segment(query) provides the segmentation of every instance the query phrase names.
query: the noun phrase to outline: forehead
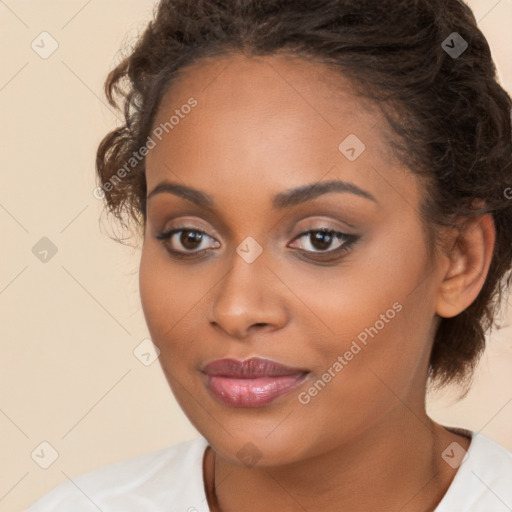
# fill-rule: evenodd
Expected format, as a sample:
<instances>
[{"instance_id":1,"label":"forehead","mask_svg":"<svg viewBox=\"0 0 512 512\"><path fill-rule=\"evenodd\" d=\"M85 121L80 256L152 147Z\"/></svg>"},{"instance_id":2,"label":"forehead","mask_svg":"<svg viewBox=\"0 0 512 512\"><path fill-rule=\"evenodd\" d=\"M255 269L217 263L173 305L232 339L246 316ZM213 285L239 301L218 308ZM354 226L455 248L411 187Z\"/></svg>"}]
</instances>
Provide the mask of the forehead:
<instances>
[{"instance_id":1,"label":"forehead","mask_svg":"<svg viewBox=\"0 0 512 512\"><path fill-rule=\"evenodd\" d=\"M172 178L205 189L218 189L220 184L229 185L239 191L262 190L262 184L274 191L320 180L324 177L346 179L362 186L372 181L377 188L382 166L400 168L393 158L385 137L388 127L379 110L370 102L357 95L349 81L337 72L319 63L289 56L253 57L232 55L203 60L185 69L163 97L154 122L152 133L160 127L161 139L146 157L148 190L163 179ZM346 146L354 146L359 156L354 160L347 157ZM191 109L182 107L190 103L191 97L197 104ZM174 115L175 119L171 126L168 121ZM401 172L406 181L408 173Z\"/></svg>"}]
</instances>

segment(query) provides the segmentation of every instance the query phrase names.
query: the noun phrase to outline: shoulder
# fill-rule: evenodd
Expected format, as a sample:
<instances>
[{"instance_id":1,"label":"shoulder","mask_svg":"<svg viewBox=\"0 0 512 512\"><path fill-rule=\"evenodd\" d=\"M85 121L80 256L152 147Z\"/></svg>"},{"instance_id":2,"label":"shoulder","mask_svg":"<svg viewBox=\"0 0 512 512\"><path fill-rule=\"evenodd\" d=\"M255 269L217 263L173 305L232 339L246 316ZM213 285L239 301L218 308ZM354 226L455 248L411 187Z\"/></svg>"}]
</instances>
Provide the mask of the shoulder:
<instances>
[{"instance_id":1,"label":"shoulder","mask_svg":"<svg viewBox=\"0 0 512 512\"><path fill-rule=\"evenodd\" d=\"M73 478L56 487L33 504L26 512L96 512L100 510L104 512L150 512L164 510L180 512L199 512L208 510L203 486L202 467L203 454L209 443L202 437L184 442L156 451L121 461L89 472Z\"/></svg>"},{"instance_id":2,"label":"shoulder","mask_svg":"<svg viewBox=\"0 0 512 512\"><path fill-rule=\"evenodd\" d=\"M510 512L512 508L512 453L504 447L481 434L472 432L472 440L467 452L447 492L434 512L450 512L457 510L475 512Z\"/></svg>"}]
</instances>

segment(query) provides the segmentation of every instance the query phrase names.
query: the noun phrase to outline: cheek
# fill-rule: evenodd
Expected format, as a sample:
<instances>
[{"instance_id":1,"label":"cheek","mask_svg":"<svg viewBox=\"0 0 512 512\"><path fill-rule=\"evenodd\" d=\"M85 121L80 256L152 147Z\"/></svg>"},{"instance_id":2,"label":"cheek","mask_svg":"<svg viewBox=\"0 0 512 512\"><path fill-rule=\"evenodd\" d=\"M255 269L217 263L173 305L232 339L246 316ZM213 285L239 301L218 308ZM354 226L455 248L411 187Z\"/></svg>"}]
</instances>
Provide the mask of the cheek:
<instances>
[{"instance_id":1,"label":"cheek","mask_svg":"<svg viewBox=\"0 0 512 512\"><path fill-rule=\"evenodd\" d=\"M411 397L416 397L422 381L421 363L427 345L417 321L417 308L402 297L393 302L394 292L381 308L369 302L366 307L347 307L343 313L338 312L336 328L337 335L325 336L310 354L310 359L317 362L314 378L299 399L298 411L302 416L305 429L308 424L313 429L323 429L326 424L343 424L341 433L330 433L323 442L325 448L339 436L357 436L363 427L370 428L393 409L402 407L403 403L408 404ZM332 309L332 323L335 318L335 304L329 304Z\"/></svg>"},{"instance_id":2,"label":"cheek","mask_svg":"<svg viewBox=\"0 0 512 512\"><path fill-rule=\"evenodd\" d=\"M162 284L164 280L161 273L162 271L154 252L145 241L142 250L139 271L139 286L141 303L146 322L154 343L157 336L154 336L164 328L164 323L166 307L162 300L164 298L162 293L163 289Z\"/></svg>"},{"instance_id":3,"label":"cheek","mask_svg":"<svg viewBox=\"0 0 512 512\"><path fill-rule=\"evenodd\" d=\"M427 271L421 248L416 252L405 244L401 247L387 247L384 241L366 241L366 246L348 257L337 267L323 268L305 267L298 272L292 268L287 269L287 277L281 274L282 279L289 284L289 288L304 302L305 307L299 308L298 300L294 320L308 323L311 330L315 321L324 338L330 336L334 339L346 340L355 336L378 323L377 328L383 331L382 326L393 324L400 323L406 315L402 313L398 314L396 310L424 299L424 289L418 288ZM417 287L417 292L410 293Z\"/></svg>"},{"instance_id":4,"label":"cheek","mask_svg":"<svg viewBox=\"0 0 512 512\"><path fill-rule=\"evenodd\" d=\"M355 253L347 258L339 270L325 269L325 278L319 277L319 270L300 273L300 281L295 277L295 290L301 290L301 297L307 297L308 315L296 315L304 332L320 332L318 336L311 336L308 342L316 360L322 363L322 371L333 366L339 356L344 356L343 370L339 374L345 376L336 380L346 390L357 391L357 396L374 394L380 387L380 392L389 393L384 384L378 382L378 375L394 390L402 391L415 373L428 345L431 325L434 315L432 290L428 289L430 269L420 231L410 228L409 232L379 235L366 243L365 249Z\"/></svg>"},{"instance_id":5,"label":"cheek","mask_svg":"<svg viewBox=\"0 0 512 512\"><path fill-rule=\"evenodd\" d=\"M158 345L173 337L194 314L195 309L206 296L208 289L207 283L194 277L192 267L170 264L161 248L150 242L145 242L142 251L139 272L139 287L142 307L148 328L153 337L153 341ZM187 274L186 279L183 274Z\"/></svg>"}]
</instances>

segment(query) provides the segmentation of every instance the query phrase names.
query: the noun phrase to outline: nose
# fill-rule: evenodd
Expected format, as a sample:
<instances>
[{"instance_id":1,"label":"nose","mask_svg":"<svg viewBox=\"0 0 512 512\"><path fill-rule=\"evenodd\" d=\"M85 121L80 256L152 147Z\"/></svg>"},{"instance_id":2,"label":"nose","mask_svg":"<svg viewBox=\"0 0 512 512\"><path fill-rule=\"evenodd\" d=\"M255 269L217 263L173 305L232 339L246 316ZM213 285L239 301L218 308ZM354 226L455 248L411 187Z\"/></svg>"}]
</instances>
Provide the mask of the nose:
<instances>
[{"instance_id":1,"label":"nose","mask_svg":"<svg viewBox=\"0 0 512 512\"><path fill-rule=\"evenodd\" d=\"M212 305L206 317L211 325L221 329L234 338L243 339L249 336L256 331L270 331L281 328L286 324L288 316L285 300L286 288L268 267L263 254L250 264L245 261L235 253L232 267L213 290L212 297Z\"/></svg>"}]
</instances>

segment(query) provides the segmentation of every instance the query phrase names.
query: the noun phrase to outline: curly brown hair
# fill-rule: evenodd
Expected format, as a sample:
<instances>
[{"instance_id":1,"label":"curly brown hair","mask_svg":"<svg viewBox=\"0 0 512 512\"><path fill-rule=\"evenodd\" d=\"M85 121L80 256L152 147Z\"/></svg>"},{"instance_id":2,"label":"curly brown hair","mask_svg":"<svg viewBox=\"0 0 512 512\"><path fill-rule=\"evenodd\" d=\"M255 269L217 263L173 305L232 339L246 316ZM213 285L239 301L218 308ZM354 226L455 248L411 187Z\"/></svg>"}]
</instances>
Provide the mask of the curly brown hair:
<instances>
[{"instance_id":1,"label":"curly brown hair","mask_svg":"<svg viewBox=\"0 0 512 512\"><path fill-rule=\"evenodd\" d=\"M432 348L429 367L430 382L440 387L449 383L466 384L466 394L477 362L485 347L485 333L495 325L500 305L512 282L512 201L510 197L512 178L511 98L499 84L488 44L468 6L459 0L161 0L155 8L154 16L134 45L107 77L104 90L110 104L124 112L125 123L106 135L97 149L96 168L107 209L125 228L134 221L139 235L145 231L146 215L145 159L141 158L126 171L126 163L146 142L162 97L185 68L203 58L240 53L249 56L261 56L284 53L322 62L349 78L360 95L375 102L392 129L393 140L389 141L397 158L426 183L421 212L430 251L434 255L440 248L440 226L458 226L456 219L491 213L495 224L496 240L489 272L477 299L456 317L440 319ZM455 47L455 41L468 47L458 56L446 50Z\"/></svg>"}]
</instances>

